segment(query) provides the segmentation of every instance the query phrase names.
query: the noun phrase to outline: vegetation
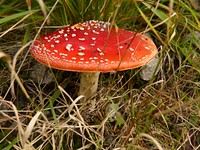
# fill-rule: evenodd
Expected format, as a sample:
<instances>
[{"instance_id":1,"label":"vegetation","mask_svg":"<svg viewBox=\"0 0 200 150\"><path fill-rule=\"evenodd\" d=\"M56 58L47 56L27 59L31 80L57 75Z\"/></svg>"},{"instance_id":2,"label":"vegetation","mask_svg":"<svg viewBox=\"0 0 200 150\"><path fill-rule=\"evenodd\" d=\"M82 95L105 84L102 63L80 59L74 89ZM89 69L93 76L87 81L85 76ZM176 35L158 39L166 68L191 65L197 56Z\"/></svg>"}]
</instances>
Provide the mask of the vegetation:
<instances>
[{"instance_id":1,"label":"vegetation","mask_svg":"<svg viewBox=\"0 0 200 150\"><path fill-rule=\"evenodd\" d=\"M13 149L22 149L26 150L39 149L108 149L139 149L170 149L200 149L200 45L199 41L200 35L200 6L197 0L184 1L172 0L151 0L147 1L137 0L68 0L45 1L41 0L35 1L25 0L0 0L0 122L0 149L6 150ZM46 68L36 71L39 67L34 66L39 64L29 55L29 48L33 40L39 36L67 25L92 19L107 21L121 28L133 31L148 33L154 41L159 50L159 64L157 68L158 72L149 81L145 81L140 78L140 72L143 67L137 69L113 73L101 73L98 93L86 101L82 101L82 96L77 96L79 79L79 73L62 71Z\"/></svg>"}]
</instances>

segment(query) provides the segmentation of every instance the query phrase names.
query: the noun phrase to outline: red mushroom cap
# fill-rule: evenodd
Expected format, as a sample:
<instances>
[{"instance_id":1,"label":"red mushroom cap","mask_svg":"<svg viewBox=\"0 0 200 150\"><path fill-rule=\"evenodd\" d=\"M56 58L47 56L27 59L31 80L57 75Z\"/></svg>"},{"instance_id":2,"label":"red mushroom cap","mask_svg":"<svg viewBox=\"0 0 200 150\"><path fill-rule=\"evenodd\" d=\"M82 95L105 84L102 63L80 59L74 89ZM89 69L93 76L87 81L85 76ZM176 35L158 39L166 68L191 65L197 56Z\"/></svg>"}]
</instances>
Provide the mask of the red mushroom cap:
<instances>
[{"instance_id":1,"label":"red mushroom cap","mask_svg":"<svg viewBox=\"0 0 200 150\"><path fill-rule=\"evenodd\" d=\"M90 20L85 22L66 27L41 37L35 41L30 49L31 53L36 60L44 64L53 68L64 70L76 71L85 72L93 72L97 71L102 72L107 72L125 70L135 68L144 65L154 58L158 51L155 45L150 38L144 35L129 31L121 29L116 29L115 27L111 27L109 23L107 22Z\"/></svg>"}]
</instances>

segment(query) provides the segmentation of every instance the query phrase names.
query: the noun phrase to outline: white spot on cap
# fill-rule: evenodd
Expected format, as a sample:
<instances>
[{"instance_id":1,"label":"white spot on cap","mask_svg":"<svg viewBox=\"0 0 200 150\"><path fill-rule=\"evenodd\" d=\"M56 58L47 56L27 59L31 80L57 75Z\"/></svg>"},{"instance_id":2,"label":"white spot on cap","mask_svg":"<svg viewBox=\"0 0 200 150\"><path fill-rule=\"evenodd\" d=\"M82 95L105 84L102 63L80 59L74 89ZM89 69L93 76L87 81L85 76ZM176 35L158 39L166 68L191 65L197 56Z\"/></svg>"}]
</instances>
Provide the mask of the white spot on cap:
<instances>
[{"instance_id":1,"label":"white spot on cap","mask_svg":"<svg viewBox=\"0 0 200 150\"><path fill-rule=\"evenodd\" d=\"M72 34L72 37L75 37L76 35L77 34Z\"/></svg>"},{"instance_id":2,"label":"white spot on cap","mask_svg":"<svg viewBox=\"0 0 200 150\"><path fill-rule=\"evenodd\" d=\"M84 41L86 39L84 38L79 38L80 41Z\"/></svg>"},{"instance_id":3,"label":"white spot on cap","mask_svg":"<svg viewBox=\"0 0 200 150\"><path fill-rule=\"evenodd\" d=\"M86 54L82 52L78 52L79 57L80 56L84 56Z\"/></svg>"},{"instance_id":4,"label":"white spot on cap","mask_svg":"<svg viewBox=\"0 0 200 150\"><path fill-rule=\"evenodd\" d=\"M79 29L83 31L85 29L83 27L79 27Z\"/></svg>"},{"instance_id":5,"label":"white spot on cap","mask_svg":"<svg viewBox=\"0 0 200 150\"><path fill-rule=\"evenodd\" d=\"M60 56L68 56L68 54L63 53L59 53Z\"/></svg>"},{"instance_id":6,"label":"white spot on cap","mask_svg":"<svg viewBox=\"0 0 200 150\"><path fill-rule=\"evenodd\" d=\"M76 57L73 57L70 59L75 60L76 60Z\"/></svg>"},{"instance_id":7,"label":"white spot on cap","mask_svg":"<svg viewBox=\"0 0 200 150\"><path fill-rule=\"evenodd\" d=\"M150 48L146 46L145 49L149 50Z\"/></svg>"},{"instance_id":8,"label":"white spot on cap","mask_svg":"<svg viewBox=\"0 0 200 150\"><path fill-rule=\"evenodd\" d=\"M53 48L55 47L52 43L50 47Z\"/></svg>"},{"instance_id":9,"label":"white spot on cap","mask_svg":"<svg viewBox=\"0 0 200 150\"><path fill-rule=\"evenodd\" d=\"M99 52L101 52L103 51L99 48L97 48L98 53Z\"/></svg>"},{"instance_id":10,"label":"white spot on cap","mask_svg":"<svg viewBox=\"0 0 200 150\"><path fill-rule=\"evenodd\" d=\"M89 45L94 46L95 46L95 43L93 43Z\"/></svg>"},{"instance_id":11,"label":"white spot on cap","mask_svg":"<svg viewBox=\"0 0 200 150\"><path fill-rule=\"evenodd\" d=\"M140 59L138 60L141 61L142 61L147 57L145 56Z\"/></svg>"},{"instance_id":12,"label":"white spot on cap","mask_svg":"<svg viewBox=\"0 0 200 150\"><path fill-rule=\"evenodd\" d=\"M88 33L86 32L84 32L84 35L88 35Z\"/></svg>"},{"instance_id":13,"label":"white spot on cap","mask_svg":"<svg viewBox=\"0 0 200 150\"><path fill-rule=\"evenodd\" d=\"M105 54L102 52L100 52L99 55L102 56Z\"/></svg>"},{"instance_id":14,"label":"white spot on cap","mask_svg":"<svg viewBox=\"0 0 200 150\"><path fill-rule=\"evenodd\" d=\"M59 40L55 40L55 43L59 43L60 41Z\"/></svg>"},{"instance_id":15,"label":"white spot on cap","mask_svg":"<svg viewBox=\"0 0 200 150\"><path fill-rule=\"evenodd\" d=\"M72 44L67 44L66 48L69 52L71 50Z\"/></svg>"},{"instance_id":16,"label":"white spot on cap","mask_svg":"<svg viewBox=\"0 0 200 150\"><path fill-rule=\"evenodd\" d=\"M60 34L63 34L64 32L63 28L62 30L58 31Z\"/></svg>"},{"instance_id":17,"label":"white spot on cap","mask_svg":"<svg viewBox=\"0 0 200 150\"><path fill-rule=\"evenodd\" d=\"M64 37L67 37L69 35L66 33L65 32Z\"/></svg>"},{"instance_id":18,"label":"white spot on cap","mask_svg":"<svg viewBox=\"0 0 200 150\"><path fill-rule=\"evenodd\" d=\"M60 37L60 35L55 36L57 35L55 35L52 37L56 39Z\"/></svg>"},{"instance_id":19,"label":"white spot on cap","mask_svg":"<svg viewBox=\"0 0 200 150\"><path fill-rule=\"evenodd\" d=\"M99 34L100 33L94 30L91 31L95 34Z\"/></svg>"},{"instance_id":20,"label":"white spot on cap","mask_svg":"<svg viewBox=\"0 0 200 150\"><path fill-rule=\"evenodd\" d=\"M131 58L134 62L136 60L135 55L133 52L131 55Z\"/></svg>"},{"instance_id":21,"label":"white spot on cap","mask_svg":"<svg viewBox=\"0 0 200 150\"><path fill-rule=\"evenodd\" d=\"M144 37L139 38L143 41L146 41L148 39Z\"/></svg>"},{"instance_id":22,"label":"white spot on cap","mask_svg":"<svg viewBox=\"0 0 200 150\"><path fill-rule=\"evenodd\" d=\"M85 50L86 48L82 46L79 46L79 50Z\"/></svg>"},{"instance_id":23,"label":"white spot on cap","mask_svg":"<svg viewBox=\"0 0 200 150\"><path fill-rule=\"evenodd\" d=\"M94 37L92 37L92 40L96 40L96 38Z\"/></svg>"},{"instance_id":24,"label":"white spot on cap","mask_svg":"<svg viewBox=\"0 0 200 150\"><path fill-rule=\"evenodd\" d=\"M45 52L50 52L50 50L48 49L43 49L47 51Z\"/></svg>"}]
</instances>

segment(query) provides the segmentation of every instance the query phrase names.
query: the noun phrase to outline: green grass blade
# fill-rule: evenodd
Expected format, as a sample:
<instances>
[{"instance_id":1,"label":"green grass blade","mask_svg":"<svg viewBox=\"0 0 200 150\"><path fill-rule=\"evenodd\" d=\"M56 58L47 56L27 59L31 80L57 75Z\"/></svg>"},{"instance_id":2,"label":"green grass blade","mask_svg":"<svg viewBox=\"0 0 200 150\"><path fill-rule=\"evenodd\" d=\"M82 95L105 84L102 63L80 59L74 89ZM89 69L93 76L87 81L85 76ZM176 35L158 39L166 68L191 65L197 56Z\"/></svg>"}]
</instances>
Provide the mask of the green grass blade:
<instances>
[{"instance_id":1,"label":"green grass blade","mask_svg":"<svg viewBox=\"0 0 200 150\"><path fill-rule=\"evenodd\" d=\"M28 14L37 12L39 10L32 10L34 11L29 12L31 11L26 11L11 15L4 18L0 19L0 24L1 24L11 21L11 20L19 18L27 15Z\"/></svg>"},{"instance_id":2,"label":"green grass blade","mask_svg":"<svg viewBox=\"0 0 200 150\"><path fill-rule=\"evenodd\" d=\"M160 9L156 9L151 5L145 2L141 2L155 14L163 21L169 18L169 16L161 10ZM170 25L172 25L172 21L170 20L168 21L170 21ZM164 22L167 24L169 22Z\"/></svg>"}]
</instances>

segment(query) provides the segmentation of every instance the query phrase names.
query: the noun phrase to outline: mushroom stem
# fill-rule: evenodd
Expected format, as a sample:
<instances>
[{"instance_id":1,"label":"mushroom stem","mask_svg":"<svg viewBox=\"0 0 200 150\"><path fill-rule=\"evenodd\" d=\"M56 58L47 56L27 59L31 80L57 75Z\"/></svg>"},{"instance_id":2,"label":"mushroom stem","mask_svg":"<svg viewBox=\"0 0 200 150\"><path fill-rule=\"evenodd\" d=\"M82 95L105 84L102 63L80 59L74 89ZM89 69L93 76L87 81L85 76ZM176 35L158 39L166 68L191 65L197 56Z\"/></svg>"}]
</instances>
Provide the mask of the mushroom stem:
<instances>
[{"instance_id":1,"label":"mushroom stem","mask_svg":"<svg viewBox=\"0 0 200 150\"><path fill-rule=\"evenodd\" d=\"M86 99L89 98L94 95L97 91L98 85L98 81L100 72L85 72L81 73L80 85L79 94L80 95L84 95Z\"/></svg>"}]
</instances>

